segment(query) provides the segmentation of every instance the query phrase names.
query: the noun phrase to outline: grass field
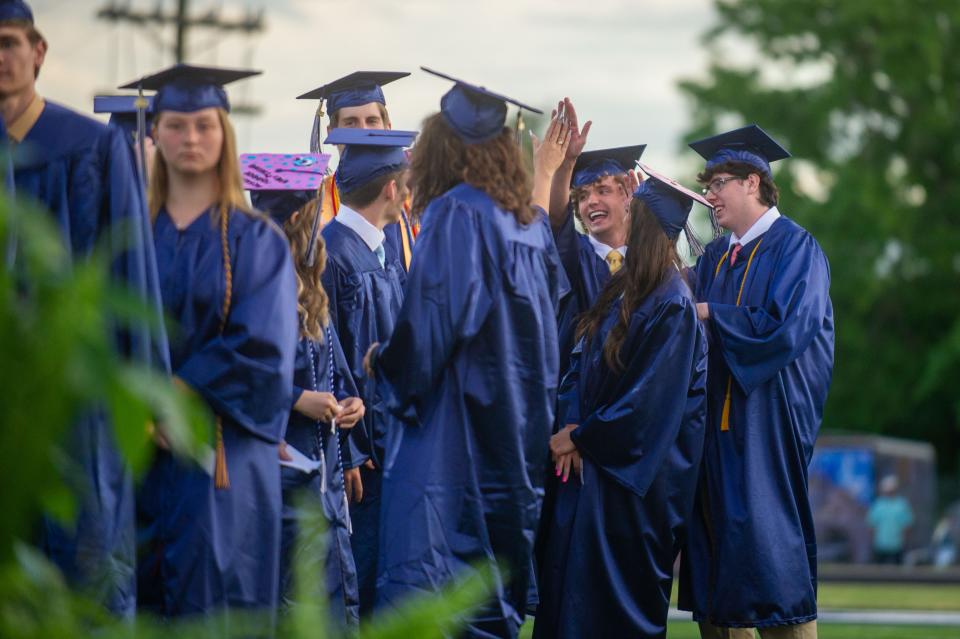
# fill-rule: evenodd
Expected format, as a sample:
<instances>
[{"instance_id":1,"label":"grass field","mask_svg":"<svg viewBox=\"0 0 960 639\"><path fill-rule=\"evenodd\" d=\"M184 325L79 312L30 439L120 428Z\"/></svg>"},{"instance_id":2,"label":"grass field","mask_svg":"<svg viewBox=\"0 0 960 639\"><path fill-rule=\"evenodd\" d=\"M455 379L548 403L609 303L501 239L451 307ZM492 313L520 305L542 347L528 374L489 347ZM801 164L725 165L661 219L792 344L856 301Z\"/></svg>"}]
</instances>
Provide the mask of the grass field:
<instances>
[{"instance_id":1,"label":"grass field","mask_svg":"<svg viewBox=\"0 0 960 639\"><path fill-rule=\"evenodd\" d=\"M826 610L869 610L904 611L915 610L938 611L960 611L960 585L869 583L836 583L832 582L820 585L818 597L819 608ZM960 639L960 627L906 626L887 626L826 623L818 626L819 639ZM696 624L688 621L675 621L668 625L668 639L700 639ZM533 620L528 620L521 632L521 638L527 639L532 635Z\"/></svg>"}]
</instances>

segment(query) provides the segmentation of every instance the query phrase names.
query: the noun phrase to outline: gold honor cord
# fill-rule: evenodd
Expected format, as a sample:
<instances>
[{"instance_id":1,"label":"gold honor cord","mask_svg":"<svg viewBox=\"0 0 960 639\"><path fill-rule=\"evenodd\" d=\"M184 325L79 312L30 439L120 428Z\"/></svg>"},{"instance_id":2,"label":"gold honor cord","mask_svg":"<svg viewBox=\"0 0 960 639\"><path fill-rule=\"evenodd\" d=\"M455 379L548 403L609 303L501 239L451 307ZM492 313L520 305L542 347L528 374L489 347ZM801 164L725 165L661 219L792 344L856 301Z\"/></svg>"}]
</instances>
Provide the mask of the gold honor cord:
<instances>
[{"instance_id":1,"label":"gold honor cord","mask_svg":"<svg viewBox=\"0 0 960 639\"><path fill-rule=\"evenodd\" d=\"M231 306L232 294L232 266L230 258L228 239L228 233L229 211L221 206L220 214L221 218L220 225L225 284L225 291L222 309L222 316L219 328L219 334L223 333ZM222 416L216 415L216 446L214 480L215 488L221 490L230 488L223 434Z\"/></svg>"},{"instance_id":2,"label":"gold honor cord","mask_svg":"<svg viewBox=\"0 0 960 639\"><path fill-rule=\"evenodd\" d=\"M729 431L730 428L729 419L731 404L732 380L732 374L729 374L721 417L721 431ZM736 306L740 306L743 292L746 280L751 267L754 256L762 242L762 237L750 254L748 260L744 273L742 277L736 302ZM721 258L715 270L715 277L717 276L722 265L726 260L730 249L728 249Z\"/></svg>"}]
</instances>

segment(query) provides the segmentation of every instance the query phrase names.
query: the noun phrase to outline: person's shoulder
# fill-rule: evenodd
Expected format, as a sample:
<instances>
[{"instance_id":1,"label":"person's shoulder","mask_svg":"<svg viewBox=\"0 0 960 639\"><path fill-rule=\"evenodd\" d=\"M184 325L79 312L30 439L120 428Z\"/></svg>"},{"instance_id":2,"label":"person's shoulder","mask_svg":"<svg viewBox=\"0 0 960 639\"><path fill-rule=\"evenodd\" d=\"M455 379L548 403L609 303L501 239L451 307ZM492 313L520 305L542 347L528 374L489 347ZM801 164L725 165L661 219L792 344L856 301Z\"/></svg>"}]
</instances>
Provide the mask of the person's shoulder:
<instances>
[{"instance_id":1,"label":"person's shoulder","mask_svg":"<svg viewBox=\"0 0 960 639\"><path fill-rule=\"evenodd\" d=\"M817 240L809 231L793 220L785 215L781 214L764 236L780 245L786 254L793 254L799 251L809 251L817 254L824 255L823 251Z\"/></svg>"},{"instance_id":2,"label":"person's shoulder","mask_svg":"<svg viewBox=\"0 0 960 639\"><path fill-rule=\"evenodd\" d=\"M282 248L288 250L288 243L287 239L279 227L265 215L254 210L240 208L236 208L231 211L230 218L230 224L233 229L233 233L242 238L246 238L269 245L274 248Z\"/></svg>"},{"instance_id":3,"label":"person's shoulder","mask_svg":"<svg viewBox=\"0 0 960 639\"><path fill-rule=\"evenodd\" d=\"M105 123L55 102L47 100L44 103L44 108L38 123L42 122L44 126L50 126L56 129L61 136L68 137L72 139L93 139L108 134L111 129Z\"/></svg>"}]
</instances>

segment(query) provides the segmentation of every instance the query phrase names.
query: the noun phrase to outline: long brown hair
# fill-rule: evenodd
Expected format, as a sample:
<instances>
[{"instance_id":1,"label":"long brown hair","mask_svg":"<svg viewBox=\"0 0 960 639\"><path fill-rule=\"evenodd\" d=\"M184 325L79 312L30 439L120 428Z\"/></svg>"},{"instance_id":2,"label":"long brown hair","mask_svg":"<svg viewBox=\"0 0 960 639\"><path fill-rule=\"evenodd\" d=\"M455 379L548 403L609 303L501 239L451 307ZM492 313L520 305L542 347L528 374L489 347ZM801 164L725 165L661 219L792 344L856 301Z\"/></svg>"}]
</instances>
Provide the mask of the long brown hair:
<instances>
[{"instance_id":1,"label":"long brown hair","mask_svg":"<svg viewBox=\"0 0 960 639\"><path fill-rule=\"evenodd\" d=\"M218 207L213 216L213 222L217 221L220 215L228 215L233 208L249 213L253 212L246 201L239 164L235 134L226 111L218 107L217 112L223 132L223 142L217 169L219 188ZM166 162L159 150L155 156L150 176L148 192L148 204L151 220L155 219L167 199L169 186L169 170ZM163 115L162 111L157 117L154 123L155 129Z\"/></svg>"},{"instance_id":2,"label":"long brown hair","mask_svg":"<svg viewBox=\"0 0 960 639\"><path fill-rule=\"evenodd\" d=\"M622 268L614 274L599 295L594 305L582 317L577 328L577 336L592 340L607 317L612 306L622 296L617 322L608 334L603 348L605 361L610 369L619 373L624 367L620 352L627 335L632 312L653 292L664 283L674 270L683 268L676 249L676 240L669 239L656 218L641 200L633 199L631 203L629 227L627 241L628 250Z\"/></svg>"},{"instance_id":3,"label":"long brown hair","mask_svg":"<svg viewBox=\"0 0 960 639\"><path fill-rule=\"evenodd\" d=\"M309 264L307 259L315 216L320 214L319 209L320 199L316 198L305 204L283 224L283 229L290 243L291 254L295 267L298 292L298 314L300 319L301 335L319 342L323 341L324 330L329 320L329 300L322 285L321 276L325 268L327 257L323 237L317 234L313 265Z\"/></svg>"},{"instance_id":4,"label":"long brown hair","mask_svg":"<svg viewBox=\"0 0 960 639\"><path fill-rule=\"evenodd\" d=\"M521 155L512 133L505 127L499 135L493 139L479 144L467 144L453 132L439 112L425 119L411 157L410 165L413 196L411 212L416 219L430 202L458 184L464 182L484 191L502 208L513 213L519 223L528 225L537 215L531 205L532 181L523 163Z\"/></svg>"}]
</instances>

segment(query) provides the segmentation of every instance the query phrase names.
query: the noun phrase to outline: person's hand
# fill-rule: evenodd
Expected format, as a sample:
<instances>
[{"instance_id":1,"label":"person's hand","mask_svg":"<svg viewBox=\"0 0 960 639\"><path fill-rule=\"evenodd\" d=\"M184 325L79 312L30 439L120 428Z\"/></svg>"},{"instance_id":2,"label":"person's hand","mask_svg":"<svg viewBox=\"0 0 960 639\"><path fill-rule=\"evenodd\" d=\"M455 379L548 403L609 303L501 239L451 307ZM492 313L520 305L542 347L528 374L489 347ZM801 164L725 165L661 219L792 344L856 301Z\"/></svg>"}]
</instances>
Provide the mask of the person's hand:
<instances>
[{"instance_id":1,"label":"person's hand","mask_svg":"<svg viewBox=\"0 0 960 639\"><path fill-rule=\"evenodd\" d=\"M293 458L287 449L287 444L285 440L282 440L278 447L278 455L280 460L285 461L292 461Z\"/></svg>"},{"instance_id":2,"label":"person's hand","mask_svg":"<svg viewBox=\"0 0 960 639\"><path fill-rule=\"evenodd\" d=\"M570 141L565 154L565 161L571 162L575 162L584 149L589 131L592 125L592 121L587 121L584 125L582 131L579 127L577 114L573 104L569 98L564 98L564 100L558 103L558 111L563 110L563 115L569 127L570 135Z\"/></svg>"},{"instance_id":3,"label":"person's hand","mask_svg":"<svg viewBox=\"0 0 960 639\"><path fill-rule=\"evenodd\" d=\"M556 467L556 476L560 478L564 484L568 481L571 471L575 472L582 479L582 459L580 454L576 449L572 452L561 455L557 458L555 463Z\"/></svg>"},{"instance_id":4,"label":"person's hand","mask_svg":"<svg viewBox=\"0 0 960 639\"><path fill-rule=\"evenodd\" d=\"M296 411L312 419L324 422L331 422L342 410L338 402L333 394L326 392L320 392L304 390L294 407Z\"/></svg>"},{"instance_id":5,"label":"person's hand","mask_svg":"<svg viewBox=\"0 0 960 639\"><path fill-rule=\"evenodd\" d=\"M146 426L146 432L152 439L155 445L160 449L170 451L170 444L163 432L163 428L151 420Z\"/></svg>"},{"instance_id":6,"label":"person's hand","mask_svg":"<svg viewBox=\"0 0 960 639\"><path fill-rule=\"evenodd\" d=\"M344 399L340 404L342 410L337 417L337 425L343 429L349 429L354 427L365 415L365 407L363 402L360 398L354 397Z\"/></svg>"},{"instance_id":7,"label":"person's hand","mask_svg":"<svg viewBox=\"0 0 960 639\"><path fill-rule=\"evenodd\" d=\"M696 308L698 317L701 321L705 321L709 319L709 307L708 303L697 303Z\"/></svg>"},{"instance_id":8,"label":"person's hand","mask_svg":"<svg viewBox=\"0 0 960 639\"><path fill-rule=\"evenodd\" d=\"M571 130L567 122L554 113L549 126L542 142L531 132L534 151L534 172L536 176L547 177L552 177L564 160L571 138Z\"/></svg>"},{"instance_id":9,"label":"person's hand","mask_svg":"<svg viewBox=\"0 0 960 639\"><path fill-rule=\"evenodd\" d=\"M567 424L566 426L551 437L549 444L552 457L556 461L560 456L569 454L576 451L576 447L572 441L570 434L573 429L577 428L578 424Z\"/></svg>"},{"instance_id":10,"label":"person's hand","mask_svg":"<svg viewBox=\"0 0 960 639\"><path fill-rule=\"evenodd\" d=\"M363 496L363 487L359 468L353 468L351 469L345 469L343 473L344 479L344 486L347 499L354 503L360 503Z\"/></svg>"},{"instance_id":11,"label":"person's hand","mask_svg":"<svg viewBox=\"0 0 960 639\"><path fill-rule=\"evenodd\" d=\"M374 342L368 349L364 356L362 364L365 372L368 376L372 377L374 373L372 369L373 359L373 353L375 349L379 346L380 342Z\"/></svg>"}]
</instances>

